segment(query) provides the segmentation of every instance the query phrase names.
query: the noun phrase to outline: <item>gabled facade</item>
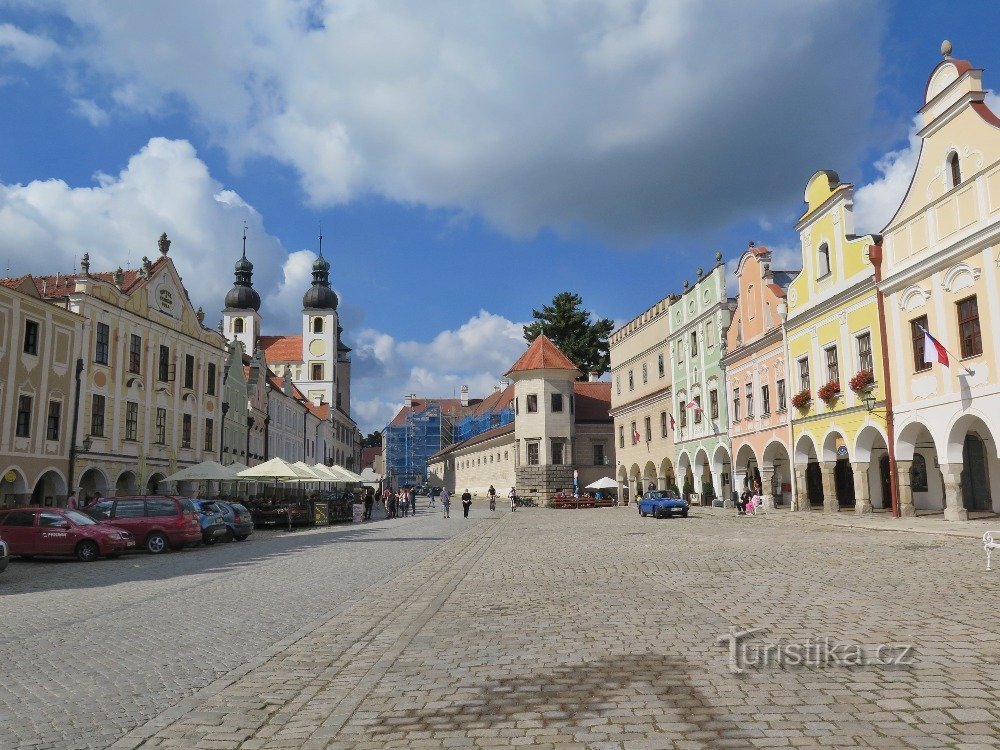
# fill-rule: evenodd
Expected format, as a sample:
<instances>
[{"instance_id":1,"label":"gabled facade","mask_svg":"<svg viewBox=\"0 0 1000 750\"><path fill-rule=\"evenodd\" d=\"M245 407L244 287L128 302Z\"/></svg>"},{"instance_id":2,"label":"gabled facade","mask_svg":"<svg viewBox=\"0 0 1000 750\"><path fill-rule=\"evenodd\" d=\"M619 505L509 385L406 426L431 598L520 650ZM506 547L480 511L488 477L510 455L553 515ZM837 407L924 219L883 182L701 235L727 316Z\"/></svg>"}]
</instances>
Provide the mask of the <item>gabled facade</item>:
<instances>
[{"instance_id":1,"label":"gabled facade","mask_svg":"<svg viewBox=\"0 0 1000 750\"><path fill-rule=\"evenodd\" d=\"M676 486L674 458L674 423L678 414L674 405L672 386L673 368L670 358L668 313L675 296L669 295L609 336L611 376L611 415L614 420L614 435L617 466L614 476L618 479L620 495L639 496L651 482L660 490Z\"/></svg>"},{"instance_id":2,"label":"gabled facade","mask_svg":"<svg viewBox=\"0 0 1000 750\"><path fill-rule=\"evenodd\" d=\"M689 286L686 281L684 291L669 308L669 347L673 376L673 413L677 415L674 442L677 453L677 475L681 491L686 486L706 504L714 498L729 499L733 485L728 433L729 417L725 394L725 380L721 362L724 346L724 335L731 321L735 300L727 297L725 268L720 251L716 256L716 265L706 274L698 268L696 284Z\"/></svg>"},{"instance_id":3,"label":"gabled facade","mask_svg":"<svg viewBox=\"0 0 1000 750\"><path fill-rule=\"evenodd\" d=\"M91 273L88 255L83 256L80 273L72 277L44 276L33 279L43 298L66 307L84 319L77 355L84 364L75 455L78 476L72 489L81 495L155 492L163 478L179 469L219 455L222 427L222 372L226 356L225 337L205 327L203 311L193 309L169 254L170 241L164 233L158 243L160 257L154 262L144 257L140 270Z\"/></svg>"},{"instance_id":4,"label":"gabled facade","mask_svg":"<svg viewBox=\"0 0 1000 750\"><path fill-rule=\"evenodd\" d=\"M805 189L806 210L796 225L802 249L802 270L790 284L787 295L788 317L786 326L791 402L793 460L796 478L796 507L802 510L816 505L831 513L843 509L860 512L890 508L889 473L885 419L867 409L863 396L848 385L863 372L870 374L870 392L884 416L886 390L882 364L882 342L870 250L881 241L877 236L855 236L853 222L853 185L841 183L835 171L820 171L813 175Z\"/></svg>"},{"instance_id":5,"label":"gabled facade","mask_svg":"<svg viewBox=\"0 0 1000 750\"><path fill-rule=\"evenodd\" d=\"M986 106L981 69L952 56L949 42L942 47L946 57L931 71L920 112L920 152L909 190L884 232L881 288L884 295L887 336L896 346L891 362L900 514L911 515L916 511L942 512L948 520L963 520L971 513L1000 512L1000 463L997 440L1000 436L1000 352L992 327L1000 318L1000 118ZM950 366L924 363L924 329L948 349Z\"/></svg>"},{"instance_id":6,"label":"gabled facade","mask_svg":"<svg viewBox=\"0 0 1000 750\"><path fill-rule=\"evenodd\" d=\"M792 473L790 441L789 398L785 356L784 321L787 314L786 292L794 273L773 269L771 252L765 247L751 244L740 259L735 273L738 285L738 297L732 320L726 332L726 353L722 360L725 369L727 398L729 403L729 430L733 460L734 486L739 493L758 482L766 503L790 504L792 499Z\"/></svg>"}]
</instances>

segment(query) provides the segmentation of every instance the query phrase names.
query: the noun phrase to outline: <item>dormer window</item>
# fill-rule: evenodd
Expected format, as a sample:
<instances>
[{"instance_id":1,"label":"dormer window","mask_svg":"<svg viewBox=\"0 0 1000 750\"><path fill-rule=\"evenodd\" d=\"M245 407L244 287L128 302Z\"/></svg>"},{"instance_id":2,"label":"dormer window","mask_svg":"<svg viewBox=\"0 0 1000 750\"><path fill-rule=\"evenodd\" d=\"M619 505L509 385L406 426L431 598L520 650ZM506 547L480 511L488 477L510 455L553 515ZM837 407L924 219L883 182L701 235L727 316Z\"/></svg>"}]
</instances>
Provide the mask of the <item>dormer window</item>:
<instances>
[{"instance_id":1,"label":"dormer window","mask_svg":"<svg viewBox=\"0 0 1000 750\"><path fill-rule=\"evenodd\" d=\"M241 318L236 318L233 322L233 333L240 334L244 333L244 320Z\"/></svg>"},{"instance_id":2,"label":"dormer window","mask_svg":"<svg viewBox=\"0 0 1000 750\"><path fill-rule=\"evenodd\" d=\"M822 278L831 274L830 255L829 247L827 243L824 243L819 246L818 255L819 266L818 271L818 278Z\"/></svg>"},{"instance_id":3,"label":"dormer window","mask_svg":"<svg viewBox=\"0 0 1000 750\"><path fill-rule=\"evenodd\" d=\"M318 317L313 319L313 333L323 333L323 319Z\"/></svg>"},{"instance_id":4,"label":"dormer window","mask_svg":"<svg viewBox=\"0 0 1000 750\"><path fill-rule=\"evenodd\" d=\"M953 151L948 158L948 163L951 180L951 187L954 188L961 184L962 179L961 176L959 157L957 153Z\"/></svg>"}]
</instances>

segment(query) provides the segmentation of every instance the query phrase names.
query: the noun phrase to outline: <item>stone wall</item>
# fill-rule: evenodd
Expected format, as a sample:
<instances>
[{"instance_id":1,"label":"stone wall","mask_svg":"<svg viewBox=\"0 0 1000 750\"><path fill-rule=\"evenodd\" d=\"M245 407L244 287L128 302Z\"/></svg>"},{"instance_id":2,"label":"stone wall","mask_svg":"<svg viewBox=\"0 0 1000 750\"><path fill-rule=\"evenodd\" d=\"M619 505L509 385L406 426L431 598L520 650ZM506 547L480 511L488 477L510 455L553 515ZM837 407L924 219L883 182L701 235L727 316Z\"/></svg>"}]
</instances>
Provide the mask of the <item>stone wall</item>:
<instances>
[{"instance_id":1,"label":"stone wall","mask_svg":"<svg viewBox=\"0 0 1000 750\"><path fill-rule=\"evenodd\" d=\"M573 486L573 467L566 465L521 465L516 470L516 484L517 494L521 497L529 497L539 506L546 505L553 494L560 490L572 492Z\"/></svg>"}]
</instances>

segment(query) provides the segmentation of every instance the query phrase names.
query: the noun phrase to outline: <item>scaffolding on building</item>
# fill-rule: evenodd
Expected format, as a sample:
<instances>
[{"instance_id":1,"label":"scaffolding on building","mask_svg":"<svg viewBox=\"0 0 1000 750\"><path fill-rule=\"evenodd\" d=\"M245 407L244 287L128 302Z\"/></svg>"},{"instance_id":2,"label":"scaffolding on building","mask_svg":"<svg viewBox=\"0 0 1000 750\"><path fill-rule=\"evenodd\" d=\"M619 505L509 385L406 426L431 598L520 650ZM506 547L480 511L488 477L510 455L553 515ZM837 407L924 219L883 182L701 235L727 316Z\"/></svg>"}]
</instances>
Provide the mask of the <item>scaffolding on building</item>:
<instances>
[{"instance_id":1,"label":"scaffolding on building","mask_svg":"<svg viewBox=\"0 0 1000 750\"><path fill-rule=\"evenodd\" d=\"M427 481L428 458L452 443L454 436L454 417L443 410L439 403L430 402L421 410L408 412L402 425L389 425L385 432L386 458L386 470L390 485L396 487L408 484L421 485Z\"/></svg>"}]
</instances>

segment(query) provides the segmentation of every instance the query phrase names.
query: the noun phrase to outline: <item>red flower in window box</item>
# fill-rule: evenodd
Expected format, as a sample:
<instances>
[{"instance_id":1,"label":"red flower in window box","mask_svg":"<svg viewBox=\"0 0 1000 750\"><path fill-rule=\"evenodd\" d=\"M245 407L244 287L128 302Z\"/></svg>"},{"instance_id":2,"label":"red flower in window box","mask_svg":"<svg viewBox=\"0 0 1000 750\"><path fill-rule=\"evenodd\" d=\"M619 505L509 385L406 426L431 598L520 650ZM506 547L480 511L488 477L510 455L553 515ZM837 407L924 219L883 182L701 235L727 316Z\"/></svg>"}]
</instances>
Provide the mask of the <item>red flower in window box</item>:
<instances>
[{"instance_id":1,"label":"red flower in window box","mask_svg":"<svg viewBox=\"0 0 1000 750\"><path fill-rule=\"evenodd\" d=\"M857 393L861 393L870 389L874 381L874 376L871 370L861 370L853 376L849 382L850 388Z\"/></svg>"},{"instance_id":2,"label":"red flower in window box","mask_svg":"<svg viewBox=\"0 0 1000 750\"><path fill-rule=\"evenodd\" d=\"M806 408L811 400L812 397L810 389L805 389L791 397L791 401L792 405L797 408L802 409Z\"/></svg>"},{"instance_id":3,"label":"red flower in window box","mask_svg":"<svg viewBox=\"0 0 1000 750\"><path fill-rule=\"evenodd\" d=\"M830 381L818 389L818 396L825 402L829 404L831 402L840 394L841 390L840 381Z\"/></svg>"}]
</instances>

